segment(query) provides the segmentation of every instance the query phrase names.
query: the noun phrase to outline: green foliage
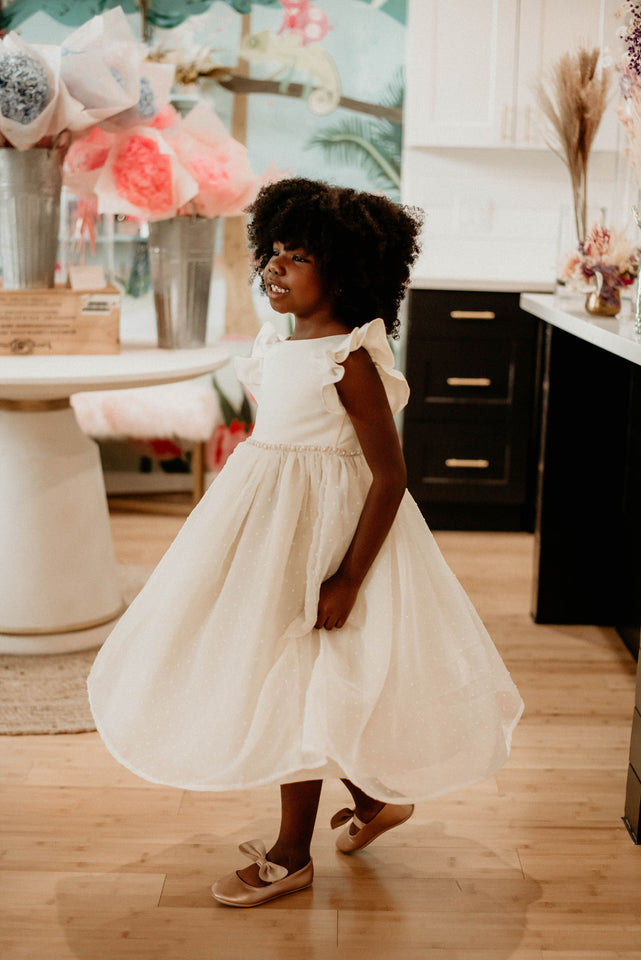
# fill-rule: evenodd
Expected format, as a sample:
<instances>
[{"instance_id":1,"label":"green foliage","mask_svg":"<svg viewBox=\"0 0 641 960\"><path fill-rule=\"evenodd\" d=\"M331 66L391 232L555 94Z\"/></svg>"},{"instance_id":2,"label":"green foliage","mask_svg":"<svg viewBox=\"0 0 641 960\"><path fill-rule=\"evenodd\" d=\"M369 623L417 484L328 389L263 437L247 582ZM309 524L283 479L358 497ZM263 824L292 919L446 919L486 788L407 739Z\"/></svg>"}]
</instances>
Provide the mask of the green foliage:
<instances>
[{"instance_id":1,"label":"green foliage","mask_svg":"<svg viewBox=\"0 0 641 960\"><path fill-rule=\"evenodd\" d=\"M86 0L86 2L73 2L73 0L10 0L4 7L0 15L1 19L0 24L3 30L8 31L13 29L33 15L42 12L47 14L55 20L71 27L77 27L93 17L117 6L122 6L124 12L129 14L138 12L138 5L132 0Z\"/></svg>"},{"instance_id":2,"label":"green foliage","mask_svg":"<svg viewBox=\"0 0 641 960\"><path fill-rule=\"evenodd\" d=\"M388 15L402 24L405 25L407 21L407 0L384 0L383 4L379 8L379 12ZM370 5L373 0L363 0L366 5Z\"/></svg>"},{"instance_id":3,"label":"green foliage","mask_svg":"<svg viewBox=\"0 0 641 960\"><path fill-rule=\"evenodd\" d=\"M71 0L10 0L5 6L0 15L0 26L7 31L13 29L33 15L43 11L55 20L71 27L77 27L93 17L117 6L121 6L126 14L139 14L139 4L133 0L82 0L78 3ZM178 26L191 16L205 12L212 4L214 0L151 0L147 12L147 19L149 23L162 28L172 28ZM249 14L254 5L279 7L279 0L225 0L239 14Z\"/></svg>"},{"instance_id":4,"label":"green foliage","mask_svg":"<svg viewBox=\"0 0 641 960\"><path fill-rule=\"evenodd\" d=\"M396 199L400 193L400 179L402 148L402 125L373 115L357 115L325 126L307 143L307 148L319 147L329 162L357 166L366 171L376 185ZM404 82L403 70L399 69L379 98L378 103L383 106L403 108Z\"/></svg>"},{"instance_id":5,"label":"green foliage","mask_svg":"<svg viewBox=\"0 0 641 960\"><path fill-rule=\"evenodd\" d=\"M71 27L77 27L92 17L119 5L127 15L139 12L139 4L133 0L65 0L9 0L0 11L0 27L7 32L34 15L43 11L55 20ZM205 12L212 4L214 0L151 0L147 14L148 22L158 27L169 28L177 26L193 15ZM253 6L279 7L279 0L224 0L238 14L250 14ZM406 0L386 0L378 10L403 24L407 21ZM369 6L372 0L361 0Z\"/></svg>"},{"instance_id":6,"label":"green foliage","mask_svg":"<svg viewBox=\"0 0 641 960\"><path fill-rule=\"evenodd\" d=\"M191 16L201 14L207 11L214 0L151 0L147 9L146 18L149 24L166 29L171 29L181 24Z\"/></svg>"},{"instance_id":7,"label":"green foliage","mask_svg":"<svg viewBox=\"0 0 641 960\"><path fill-rule=\"evenodd\" d=\"M238 14L247 14L251 13L252 7L254 5L269 6L279 6L279 0L252 0L229 0L225 0Z\"/></svg>"},{"instance_id":8,"label":"green foliage","mask_svg":"<svg viewBox=\"0 0 641 960\"><path fill-rule=\"evenodd\" d=\"M225 425L229 427L234 420L249 425L252 421L252 412L250 403L245 393L243 393L243 400L239 408L235 409L226 395L220 386L214 375L211 380L218 395L222 414Z\"/></svg>"}]
</instances>

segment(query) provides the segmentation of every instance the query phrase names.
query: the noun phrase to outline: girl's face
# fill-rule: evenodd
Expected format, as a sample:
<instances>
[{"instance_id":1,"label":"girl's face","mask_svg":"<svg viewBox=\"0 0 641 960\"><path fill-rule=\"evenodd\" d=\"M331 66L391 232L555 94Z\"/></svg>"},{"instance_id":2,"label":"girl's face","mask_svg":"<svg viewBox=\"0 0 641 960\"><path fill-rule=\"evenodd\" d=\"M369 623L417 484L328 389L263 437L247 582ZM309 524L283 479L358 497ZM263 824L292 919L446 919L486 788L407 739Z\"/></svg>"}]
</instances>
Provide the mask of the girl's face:
<instances>
[{"instance_id":1,"label":"girl's face","mask_svg":"<svg viewBox=\"0 0 641 960\"><path fill-rule=\"evenodd\" d=\"M276 312L293 314L297 318L308 319L321 312L325 314L330 308L329 302L321 284L313 256L300 249L287 249L282 242L274 242L272 255L263 272L263 277L270 304Z\"/></svg>"}]
</instances>

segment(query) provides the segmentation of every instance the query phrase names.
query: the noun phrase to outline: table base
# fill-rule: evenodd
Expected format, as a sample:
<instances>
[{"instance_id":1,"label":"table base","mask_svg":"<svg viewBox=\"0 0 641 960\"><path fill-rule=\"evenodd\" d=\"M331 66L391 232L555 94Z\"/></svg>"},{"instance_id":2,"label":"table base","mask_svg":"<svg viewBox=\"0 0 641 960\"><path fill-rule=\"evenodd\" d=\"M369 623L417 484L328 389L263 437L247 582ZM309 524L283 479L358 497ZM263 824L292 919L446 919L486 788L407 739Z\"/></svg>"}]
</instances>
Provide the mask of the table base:
<instances>
[{"instance_id":1,"label":"table base","mask_svg":"<svg viewBox=\"0 0 641 960\"><path fill-rule=\"evenodd\" d=\"M70 653L99 648L106 639L117 621L118 617L89 628L59 633L28 635L0 631L0 655L40 655ZM124 598L125 607L131 602L146 582L153 568L148 566L119 565L117 569L119 587Z\"/></svg>"},{"instance_id":2,"label":"table base","mask_svg":"<svg viewBox=\"0 0 641 960\"><path fill-rule=\"evenodd\" d=\"M6 634L39 634L79 629L115 618L124 608L119 587L103 478L97 444L81 432L71 407L5 407L0 409L0 446L3 462L0 481L0 627Z\"/></svg>"}]
</instances>

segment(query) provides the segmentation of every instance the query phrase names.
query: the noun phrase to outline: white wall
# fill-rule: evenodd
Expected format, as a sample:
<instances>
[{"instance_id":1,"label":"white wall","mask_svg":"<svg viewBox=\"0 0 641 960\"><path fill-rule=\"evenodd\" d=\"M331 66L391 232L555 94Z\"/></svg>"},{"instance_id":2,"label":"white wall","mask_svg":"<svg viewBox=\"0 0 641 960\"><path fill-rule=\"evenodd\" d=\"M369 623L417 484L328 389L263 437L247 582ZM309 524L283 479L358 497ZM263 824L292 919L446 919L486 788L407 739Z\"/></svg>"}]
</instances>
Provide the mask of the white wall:
<instances>
[{"instance_id":1,"label":"white wall","mask_svg":"<svg viewBox=\"0 0 641 960\"><path fill-rule=\"evenodd\" d=\"M554 283L561 216L567 224L571 215L571 187L566 167L552 151L505 149L423 149L405 150L403 162L403 198L405 202L420 205L426 213L422 255L415 269L415 276L430 279L476 279L538 283ZM616 152L593 153L590 163L589 203L595 215L599 207L606 207L606 222L618 228L633 228L630 207L636 196L626 164ZM568 232L564 247L572 243L572 235Z\"/></svg>"}]
</instances>

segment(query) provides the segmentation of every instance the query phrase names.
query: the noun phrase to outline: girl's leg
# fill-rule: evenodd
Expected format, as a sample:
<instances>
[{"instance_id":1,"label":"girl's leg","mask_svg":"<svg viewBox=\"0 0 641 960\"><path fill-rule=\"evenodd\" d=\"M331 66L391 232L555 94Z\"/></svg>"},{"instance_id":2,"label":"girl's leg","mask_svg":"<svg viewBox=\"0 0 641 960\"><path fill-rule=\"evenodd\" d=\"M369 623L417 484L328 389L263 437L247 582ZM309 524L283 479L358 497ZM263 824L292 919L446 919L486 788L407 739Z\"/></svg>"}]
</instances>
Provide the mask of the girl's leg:
<instances>
[{"instance_id":1,"label":"girl's leg","mask_svg":"<svg viewBox=\"0 0 641 960\"><path fill-rule=\"evenodd\" d=\"M350 792L354 801L355 813L359 820L363 823L367 823L375 817L386 804L369 796L349 780L343 779L342 781ZM358 828L354 828L355 833Z\"/></svg>"},{"instance_id":2,"label":"girl's leg","mask_svg":"<svg viewBox=\"0 0 641 960\"><path fill-rule=\"evenodd\" d=\"M383 833L405 822L413 814L414 804L397 804L385 803L370 796L346 778L343 782L353 797L354 803L354 811L340 810L332 820L332 827L350 821L348 827L337 837L336 846L339 851L346 854L353 853L367 846Z\"/></svg>"},{"instance_id":3,"label":"girl's leg","mask_svg":"<svg viewBox=\"0 0 641 960\"><path fill-rule=\"evenodd\" d=\"M305 867L310 859L310 848L322 786L322 780L309 780L281 785L281 821L279 834L275 843L268 852L268 859L287 868L290 875ZM237 873L243 880L253 886L262 886L263 883L258 876L258 868L255 863Z\"/></svg>"}]
</instances>

